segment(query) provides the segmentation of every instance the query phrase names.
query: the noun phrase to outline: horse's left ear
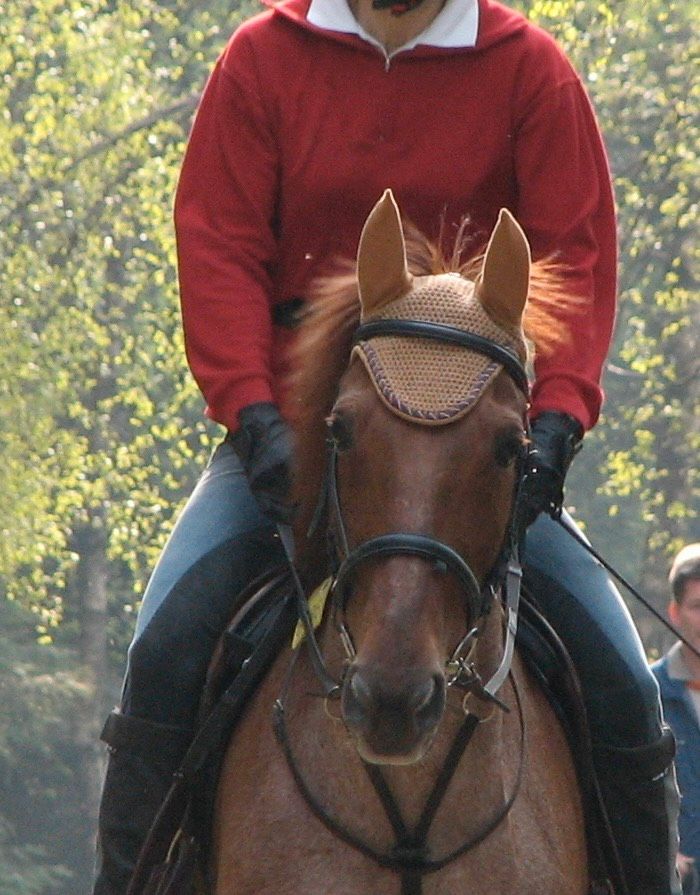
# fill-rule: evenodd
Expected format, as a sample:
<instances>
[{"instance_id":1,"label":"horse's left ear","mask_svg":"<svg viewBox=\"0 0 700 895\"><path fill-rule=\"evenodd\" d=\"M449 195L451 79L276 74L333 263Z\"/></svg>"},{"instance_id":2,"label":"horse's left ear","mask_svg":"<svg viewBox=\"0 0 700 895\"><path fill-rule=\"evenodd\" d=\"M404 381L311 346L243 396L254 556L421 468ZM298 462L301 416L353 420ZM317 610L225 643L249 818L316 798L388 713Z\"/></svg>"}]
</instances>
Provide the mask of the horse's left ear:
<instances>
[{"instance_id":1,"label":"horse's left ear","mask_svg":"<svg viewBox=\"0 0 700 895\"><path fill-rule=\"evenodd\" d=\"M364 225L360 238L357 262L357 277L363 319L388 302L406 293L411 287L411 276L408 270L404 237L398 208L391 190L387 189L370 213Z\"/></svg>"},{"instance_id":2,"label":"horse's left ear","mask_svg":"<svg viewBox=\"0 0 700 895\"><path fill-rule=\"evenodd\" d=\"M530 266L531 262L529 245L523 230L509 211L502 208L485 253L482 270L477 282L476 293L481 304L493 319L511 328L520 328L529 290Z\"/></svg>"}]
</instances>

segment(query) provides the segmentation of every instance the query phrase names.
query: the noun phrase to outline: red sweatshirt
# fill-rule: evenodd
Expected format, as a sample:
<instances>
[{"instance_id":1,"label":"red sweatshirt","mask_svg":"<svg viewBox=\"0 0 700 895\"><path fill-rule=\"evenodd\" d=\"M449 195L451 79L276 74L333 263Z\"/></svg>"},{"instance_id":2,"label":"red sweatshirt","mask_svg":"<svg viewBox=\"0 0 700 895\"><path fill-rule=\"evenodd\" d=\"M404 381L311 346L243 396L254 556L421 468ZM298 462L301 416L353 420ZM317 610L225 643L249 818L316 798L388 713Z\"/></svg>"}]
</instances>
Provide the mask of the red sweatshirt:
<instances>
[{"instance_id":1,"label":"red sweatshirt","mask_svg":"<svg viewBox=\"0 0 700 895\"><path fill-rule=\"evenodd\" d=\"M336 255L354 258L363 221L385 188L391 187L404 214L429 236L436 236L443 216L449 232L466 214L472 219L476 250L485 242L502 205L512 210L525 230L536 258L554 252L572 269L571 289L589 301L589 312L564 322L574 328L574 345L536 363L532 416L549 409L571 413L588 429L596 422L602 398L599 381L614 322L616 282L616 242L614 208L606 156L592 110L579 78L551 38L520 15L491 0L480 0L477 45L458 49L422 46L399 52L388 62L380 50L353 34L323 30L305 21L309 0L285 0L240 26L217 63L203 94L184 161L175 206L182 308L188 360L214 420L235 430L238 410L253 402L278 400L290 330L272 326L271 305L305 295L310 281Z\"/></svg>"}]
</instances>

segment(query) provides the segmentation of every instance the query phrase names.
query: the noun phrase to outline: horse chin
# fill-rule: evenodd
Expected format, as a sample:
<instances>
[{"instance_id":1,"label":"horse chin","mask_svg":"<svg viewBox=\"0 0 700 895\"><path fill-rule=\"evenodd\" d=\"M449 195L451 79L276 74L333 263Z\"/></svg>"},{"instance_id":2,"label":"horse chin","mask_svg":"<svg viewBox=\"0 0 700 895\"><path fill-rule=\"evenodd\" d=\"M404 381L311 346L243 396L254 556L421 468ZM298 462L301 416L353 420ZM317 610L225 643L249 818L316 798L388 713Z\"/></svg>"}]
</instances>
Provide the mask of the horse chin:
<instances>
[{"instance_id":1,"label":"horse chin","mask_svg":"<svg viewBox=\"0 0 700 895\"><path fill-rule=\"evenodd\" d=\"M436 732L434 732L429 735L425 736L412 747L398 750L394 747L390 752L378 746L373 746L360 736L354 735L355 746L361 759L367 763L376 765L409 766L420 762L427 754L432 744Z\"/></svg>"}]
</instances>

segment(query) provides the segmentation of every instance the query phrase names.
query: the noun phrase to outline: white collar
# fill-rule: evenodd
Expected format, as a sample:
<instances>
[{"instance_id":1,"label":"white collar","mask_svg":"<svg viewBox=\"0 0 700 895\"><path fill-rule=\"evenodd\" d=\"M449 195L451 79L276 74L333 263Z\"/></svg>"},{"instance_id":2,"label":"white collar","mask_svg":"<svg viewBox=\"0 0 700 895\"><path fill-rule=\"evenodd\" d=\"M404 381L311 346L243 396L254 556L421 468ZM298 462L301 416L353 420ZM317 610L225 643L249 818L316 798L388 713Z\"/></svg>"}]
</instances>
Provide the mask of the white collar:
<instances>
[{"instance_id":1,"label":"white collar","mask_svg":"<svg viewBox=\"0 0 700 895\"><path fill-rule=\"evenodd\" d=\"M677 641L668 652L668 671L669 675L672 679L684 681L691 680L692 676L687 666L681 649L682 645L680 641Z\"/></svg>"},{"instance_id":2,"label":"white collar","mask_svg":"<svg viewBox=\"0 0 700 895\"><path fill-rule=\"evenodd\" d=\"M478 31L478 22L479 12L477 0L447 0L443 8L427 28L419 35L395 51L411 49L420 44L434 47L451 48L475 47ZM380 46L377 41L362 28L354 17L346 0L312 0L307 17L310 23L322 29L355 34L376 46Z\"/></svg>"}]
</instances>

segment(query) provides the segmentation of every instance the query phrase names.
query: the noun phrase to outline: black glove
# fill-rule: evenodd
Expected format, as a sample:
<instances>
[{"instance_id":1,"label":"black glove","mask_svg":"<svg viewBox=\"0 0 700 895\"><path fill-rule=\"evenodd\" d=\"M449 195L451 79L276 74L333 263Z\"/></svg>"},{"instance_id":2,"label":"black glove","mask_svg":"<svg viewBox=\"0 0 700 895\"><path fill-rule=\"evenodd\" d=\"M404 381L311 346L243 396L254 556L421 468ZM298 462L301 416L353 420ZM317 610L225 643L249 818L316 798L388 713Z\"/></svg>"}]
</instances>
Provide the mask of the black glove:
<instances>
[{"instance_id":1,"label":"black glove","mask_svg":"<svg viewBox=\"0 0 700 895\"><path fill-rule=\"evenodd\" d=\"M290 431L275 405L269 402L262 402L247 406L238 413L239 429L227 437L241 461L252 492L262 510L273 522L289 524L293 516L293 508L289 501L291 479L292 441Z\"/></svg>"},{"instance_id":2,"label":"black glove","mask_svg":"<svg viewBox=\"0 0 700 895\"><path fill-rule=\"evenodd\" d=\"M523 503L522 517L525 527L529 526L542 511L557 519L562 510L564 478L575 455L580 448L584 430L578 420L568 414L557 412L544 412L534 420L531 429L532 444L528 458L521 494Z\"/></svg>"}]
</instances>

